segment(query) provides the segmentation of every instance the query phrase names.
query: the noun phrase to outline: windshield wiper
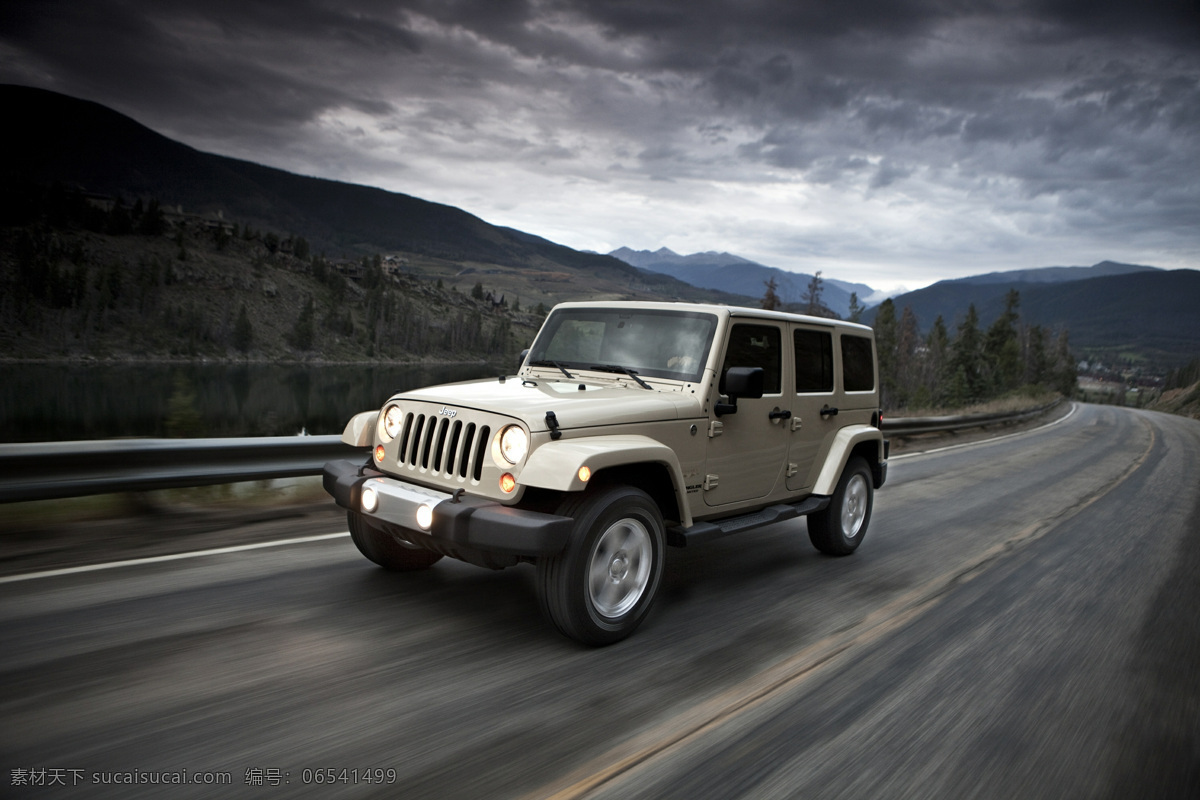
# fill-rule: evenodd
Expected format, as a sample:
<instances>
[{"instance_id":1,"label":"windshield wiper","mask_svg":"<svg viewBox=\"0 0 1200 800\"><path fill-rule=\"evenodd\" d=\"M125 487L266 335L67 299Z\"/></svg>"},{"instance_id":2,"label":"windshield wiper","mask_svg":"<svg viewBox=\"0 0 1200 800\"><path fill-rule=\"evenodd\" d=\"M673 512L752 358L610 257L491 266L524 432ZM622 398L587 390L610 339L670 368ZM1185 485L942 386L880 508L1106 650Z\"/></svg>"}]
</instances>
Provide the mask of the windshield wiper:
<instances>
[{"instance_id":1,"label":"windshield wiper","mask_svg":"<svg viewBox=\"0 0 1200 800\"><path fill-rule=\"evenodd\" d=\"M649 384L642 380L634 370L620 365L593 365L588 369L606 372L622 373L630 377L645 389L650 390L653 389Z\"/></svg>"},{"instance_id":2,"label":"windshield wiper","mask_svg":"<svg viewBox=\"0 0 1200 800\"><path fill-rule=\"evenodd\" d=\"M530 361L528 366L550 366L558 368L568 379L573 379L573 375L560 363L552 360L539 360L535 361Z\"/></svg>"}]
</instances>

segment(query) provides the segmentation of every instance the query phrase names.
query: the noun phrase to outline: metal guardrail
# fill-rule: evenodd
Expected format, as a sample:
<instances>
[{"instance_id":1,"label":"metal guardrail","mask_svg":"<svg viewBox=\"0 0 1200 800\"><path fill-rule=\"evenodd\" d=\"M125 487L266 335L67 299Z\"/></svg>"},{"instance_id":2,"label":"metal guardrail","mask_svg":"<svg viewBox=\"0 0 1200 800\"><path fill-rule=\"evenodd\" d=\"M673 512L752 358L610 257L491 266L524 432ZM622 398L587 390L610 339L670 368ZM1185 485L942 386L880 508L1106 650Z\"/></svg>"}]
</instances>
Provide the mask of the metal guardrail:
<instances>
[{"instance_id":1,"label":"metal guardrail","mask_svg":"<svg viewBox=\"0 0 1200 800\"><path fill-rule=\"evenodd\" d=\"M1059 398L1051 402L1035 408L1022 411L950 416L913 417L889 419L885 417L881 427L885 433L900 437L922 433L947 432L999 424L1010 424L1039 416L1056 407L1063 401Z\"/></svg>"},{"instance_id":2,"label":"metal guardrail","mask_svg":"<svg viewBox=\"0 0 1200 800\"><path fill-rule=\"evenodd\" d=\"M0 445L0 502L46 500L95 494L186 487L321 474L324 463L339 458L365 458L365 451L343 444L337 435L203 439L129 439ZM1020 421L1046 412L1061 400L1035 409L1016 413L884 419L883 432L896 436L954 430Z\"/></svg>"},{"instance_id":3,"label":"metal guardrail","mask_svg":"<svg viewBox=\"0 0 1200 800\"><path fill-rule=\"evenodd\" d=\"M365 458L365 451L344 445L336 435L207 439L129 439L0 445L0 502L40 500L116 492L185 487L320 474L324 462L339 458Z\"/></svg>"}]
</instances>

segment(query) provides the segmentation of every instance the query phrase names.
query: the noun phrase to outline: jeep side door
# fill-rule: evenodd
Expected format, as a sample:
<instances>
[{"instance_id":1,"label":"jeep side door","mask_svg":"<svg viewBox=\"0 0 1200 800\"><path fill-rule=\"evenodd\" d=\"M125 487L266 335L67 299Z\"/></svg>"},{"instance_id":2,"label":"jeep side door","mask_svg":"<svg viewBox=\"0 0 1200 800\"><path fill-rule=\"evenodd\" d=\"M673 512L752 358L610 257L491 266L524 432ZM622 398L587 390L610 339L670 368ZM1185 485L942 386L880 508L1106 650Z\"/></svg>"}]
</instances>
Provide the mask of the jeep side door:
<instances>
[{"instance_id":1,"label":"jeep side door","mask_svg":"<svg viewBox=\"0 0 1200 800\"><path fill-rule=\"evenodd\" d=\"M702 490L706 506L723 506L762 498L776 489L782 475L788 447L786 421L782 417L790 402L790 396L784 392L785 366L786 323L766 320L734 322L731 327L721 368L719 390L726 395L725 377L731 367L761 368L763 372L763 394L760 398L736 397L736 411L711 415L705 472Z\"/></svg>"},{"instance_id":2,"label":"jeep side door","mask_svg":"<svg viewBox=\"0 0 1200 800\"><path fill-rule=\"evenodd\" d=\"M787 490L794 492L812 489L842 420L831 411L838 408L835 366L835 342L833 329L827 326L792 324L789 332L793 342L793 384L790 388L792 417L789 421L790 435L786 481Z\"/></svg>"}]
</instances>

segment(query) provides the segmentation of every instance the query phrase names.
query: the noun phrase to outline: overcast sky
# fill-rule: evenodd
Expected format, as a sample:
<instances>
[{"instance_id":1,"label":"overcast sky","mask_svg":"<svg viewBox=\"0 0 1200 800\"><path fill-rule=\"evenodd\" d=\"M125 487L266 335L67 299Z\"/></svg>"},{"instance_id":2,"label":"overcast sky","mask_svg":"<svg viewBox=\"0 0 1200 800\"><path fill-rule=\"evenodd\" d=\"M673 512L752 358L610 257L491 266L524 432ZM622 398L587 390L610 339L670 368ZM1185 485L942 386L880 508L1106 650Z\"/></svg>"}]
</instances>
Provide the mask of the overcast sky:
<instances>
[{"instance_id":1,"label":"overcast sky","mask_svg":"<svg viewBox=\"0 0 1200 800\"><path fill-rule=\"evenodd\" d=\"M86 0L4 0L0 5L0 82L37 86L100 102L191 146L307 174L376 186L456 206L485 219L587 250L671 248L677 252L726 251L778 267L888 288L915 288L943 278L997 270L1116 261L1200 269L1200 0L473 0Z\"/></svg>"}]
</instances>

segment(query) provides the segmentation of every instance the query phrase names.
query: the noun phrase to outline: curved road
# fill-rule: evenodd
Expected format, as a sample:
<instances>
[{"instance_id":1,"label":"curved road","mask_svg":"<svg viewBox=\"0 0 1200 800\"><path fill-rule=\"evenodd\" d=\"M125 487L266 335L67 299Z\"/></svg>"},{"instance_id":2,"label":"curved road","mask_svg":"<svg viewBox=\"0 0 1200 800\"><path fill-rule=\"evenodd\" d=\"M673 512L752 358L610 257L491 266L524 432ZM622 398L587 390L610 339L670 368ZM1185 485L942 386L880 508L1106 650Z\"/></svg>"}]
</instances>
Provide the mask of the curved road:
<instances>
[{"instance_id":1,"label":"curved road","mask_svg":"<svg viewBox=\"0 0 1200 800\"><path fill-rule=\"evenodd\" d=\"M609 649L587 650L557 636L538 615L531 568L490 572L447 560L416 576L386 574L358 555L347 537L71 574L0 581L0 784L3 797L155 797L162 786L93 783L156 772L229 773L229 784L172 787L171 797L518 797L690 798L855 797L1196 797L1200 789L1200 422L1126 409L1083 405L1056 424L986 442L894 458L864 546L852 558L823 558L810 547L801 521L687 550L669 550L664 594L636 636ZM338 783L315 783L321 769L334 769ZM21 786L33 779L67 786Z\"/></svg>"}]
</instances>

